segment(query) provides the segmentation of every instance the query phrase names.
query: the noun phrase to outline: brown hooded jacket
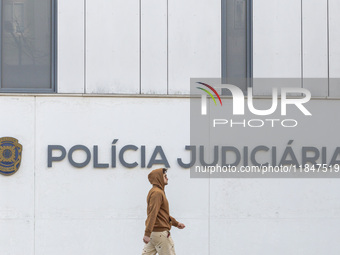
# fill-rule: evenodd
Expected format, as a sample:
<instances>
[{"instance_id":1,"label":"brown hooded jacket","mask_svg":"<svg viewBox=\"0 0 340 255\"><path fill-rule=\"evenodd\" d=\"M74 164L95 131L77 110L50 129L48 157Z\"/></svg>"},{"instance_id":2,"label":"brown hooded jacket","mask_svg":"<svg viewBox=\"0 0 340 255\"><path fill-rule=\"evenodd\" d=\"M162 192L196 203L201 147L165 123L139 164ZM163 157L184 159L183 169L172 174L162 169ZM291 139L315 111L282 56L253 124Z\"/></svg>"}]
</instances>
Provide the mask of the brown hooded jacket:
<instances>
[{"instance_id":1,"label":"brown hooded jacket","mask_svg":"<svg viewBox=\"0 0 340 255\"><path fill-rule=\"evenodd\" d=\"M151 237L151 232L160 232L171 229L171 225L172 226L178 227L178 222L174 218L170 216L169 211L169 206L168 201L165 194L164 189L165 186L163 176L163 167L152 171L148 176L149 181L153 186L149 192L147 198L147 218L145 222L146 227L145 232L145 236Z\"/></svg>"}]
</instances>

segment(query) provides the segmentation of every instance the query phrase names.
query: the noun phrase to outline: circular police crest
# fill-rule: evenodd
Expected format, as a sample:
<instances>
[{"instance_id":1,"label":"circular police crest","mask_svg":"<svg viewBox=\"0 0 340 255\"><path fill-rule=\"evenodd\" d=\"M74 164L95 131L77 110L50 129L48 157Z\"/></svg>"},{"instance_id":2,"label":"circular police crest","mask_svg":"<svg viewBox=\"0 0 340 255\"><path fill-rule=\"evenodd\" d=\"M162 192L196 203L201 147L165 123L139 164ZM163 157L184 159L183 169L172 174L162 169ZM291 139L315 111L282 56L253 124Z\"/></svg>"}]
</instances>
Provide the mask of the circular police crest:
<instances>
[{"instance_id":1,"label":"circular police crest","mask_svg":"<svg viewBox=\"0 0 340 255\"><path fill-rule=\"evenodd\" d=\"M0 138L0 174L8 176L13 174L17 172L19 169L21 161L22 151L22 145L18 143L18 140L14 138L8 137L2 137L4 138Z\"/></svg>"}]
</instances>

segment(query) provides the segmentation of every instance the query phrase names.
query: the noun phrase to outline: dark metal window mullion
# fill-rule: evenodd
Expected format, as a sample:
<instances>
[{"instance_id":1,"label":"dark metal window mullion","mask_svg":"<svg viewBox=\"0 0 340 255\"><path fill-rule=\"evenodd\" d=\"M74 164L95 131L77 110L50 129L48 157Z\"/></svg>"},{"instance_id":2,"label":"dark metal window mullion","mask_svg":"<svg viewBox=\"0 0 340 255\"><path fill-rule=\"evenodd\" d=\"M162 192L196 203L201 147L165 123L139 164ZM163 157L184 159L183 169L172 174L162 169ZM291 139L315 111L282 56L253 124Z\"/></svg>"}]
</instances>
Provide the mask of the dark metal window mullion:
<instances>
[{"instance_id":1,"label":"dark metal window mullion","mask_svg":"<svg viewBox=\"0 0 340 255\"><path fill-rule=\"evenodd\" d=\"M57 92L57 0L52 0L51 9L51 58L51 86L52 92Z\"/></svg>"},{"instance_id":2,"label":"dark metal window mullion","mask_svg":"<svg viewBox=\"0 0 340 255\"><path fill-rule=\"evenodd\" d=\"M247 48L247 85L248 87L252 87L253 83L253 36L253 1L251 0L247 0Z\"/></svg>"},{"instance_id":3,"label":"dark metal window mullion","mask_svg":"<svg viewBox=\"0 0 340 255\"><path fill-rule=\"evenodd\" d=\"M223 84L236 82L234 85L240 86L243 90L252 86L253 68L253 35L253 9L252 0L221 0L222 21L221 19L222 53L222 82ZM235 47L235 44L243 45L244 49L241 50L242 47ZM239 43L243 36L243 43ZM242 61L246 62L243 65ZM243 8L242 5L246 5ZM244 33L242 36L242 30Z\"/></svg>"},{"instance_id":4,"label":"dark metal window mullion","mask_svg":"<svg viewBox=\"0 0 340 255\"><path fill-rule=\"evenodd\" d=\"M2 41L3 37L2 39L3 22L2 17L3 19L2 10L3 0L0 0L0 90L1 92L2 84L2 54L3 56L2 51Z\"/></svg>"},{"instance_id":5,"label":"dark metal window mullion","mask_svg":"<svg viewBox=\"0 0 340 255\"><path fill-rule=\"evenodd\" d=\"M225 17L227 9L227 4L226 0L221 0L221 40L221 54L222 52L221 60L222 64L221 62L222 71L221 69L222 78L222 80L221 78L223 84L226 84L226 79L227 61L226 62L227 55L227 50L226 52L227 44L227 36L225 30L227 25L227 21Z\"/></svg>"}]
</instances>

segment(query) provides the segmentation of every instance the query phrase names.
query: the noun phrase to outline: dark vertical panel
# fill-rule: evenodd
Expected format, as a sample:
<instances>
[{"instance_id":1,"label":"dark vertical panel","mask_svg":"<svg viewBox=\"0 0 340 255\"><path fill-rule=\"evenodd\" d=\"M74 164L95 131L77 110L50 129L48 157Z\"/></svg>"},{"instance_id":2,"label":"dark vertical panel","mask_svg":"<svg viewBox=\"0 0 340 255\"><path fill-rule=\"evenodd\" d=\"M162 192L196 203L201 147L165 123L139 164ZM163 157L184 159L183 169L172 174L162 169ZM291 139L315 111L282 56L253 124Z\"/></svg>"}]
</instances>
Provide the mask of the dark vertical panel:
<instances>
[{"instance_id":1,"label":"dark vertical panel","mask_svg":"<svg viewBox=\"0 0 340 255\"><path fill-rule=\"evenodd\" d=\"M251 49L252 47L251 38L252 28L251 30L252 10L251 1L247 0L222 0L222 82L225 84L231 84L236 85L245 91L248 85L247 77L251 77L251 70L252 54Z\"/></svg>"}]
</instances>

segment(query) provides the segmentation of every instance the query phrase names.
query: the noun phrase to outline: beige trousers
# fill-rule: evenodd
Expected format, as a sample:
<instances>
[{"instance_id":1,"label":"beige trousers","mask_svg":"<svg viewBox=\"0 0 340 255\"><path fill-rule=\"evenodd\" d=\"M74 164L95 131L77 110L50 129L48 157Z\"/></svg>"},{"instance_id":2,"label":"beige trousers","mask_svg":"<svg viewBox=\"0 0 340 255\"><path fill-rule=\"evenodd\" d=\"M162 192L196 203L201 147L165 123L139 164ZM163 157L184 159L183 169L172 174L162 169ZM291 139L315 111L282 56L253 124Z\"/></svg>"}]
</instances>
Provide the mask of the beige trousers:
<instances>
[{"instance_id":1,"label":"beige trousers","mask_svg":"<svg viewBox=\"0 0 340 255\"><path fill-rule=\"evenodd\" d=\"M160 255L176 255L174 247L174 243L170 235L168 235L170 231L164 231L162 232L152 232L150 236L150 242L144 246L142 255L154 255L158 253Z\"/></svg>"}]
</instances>

